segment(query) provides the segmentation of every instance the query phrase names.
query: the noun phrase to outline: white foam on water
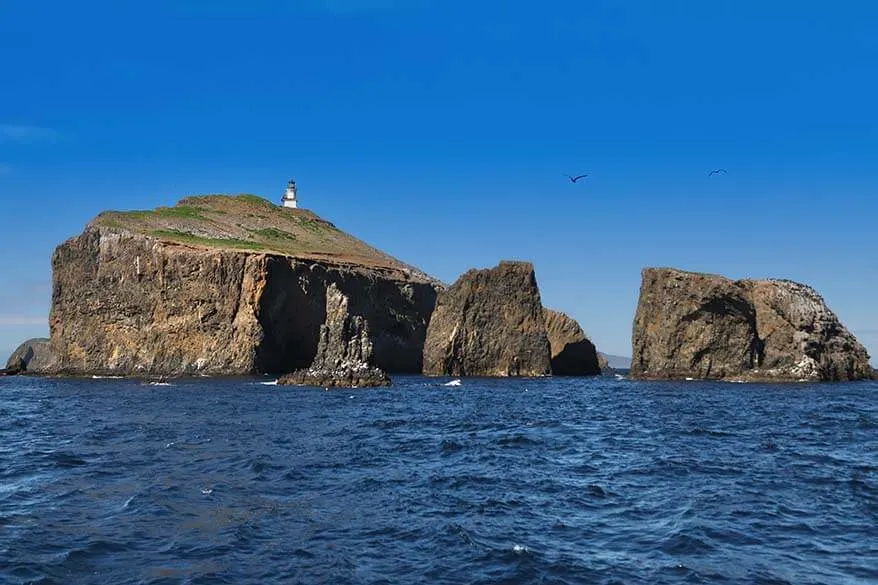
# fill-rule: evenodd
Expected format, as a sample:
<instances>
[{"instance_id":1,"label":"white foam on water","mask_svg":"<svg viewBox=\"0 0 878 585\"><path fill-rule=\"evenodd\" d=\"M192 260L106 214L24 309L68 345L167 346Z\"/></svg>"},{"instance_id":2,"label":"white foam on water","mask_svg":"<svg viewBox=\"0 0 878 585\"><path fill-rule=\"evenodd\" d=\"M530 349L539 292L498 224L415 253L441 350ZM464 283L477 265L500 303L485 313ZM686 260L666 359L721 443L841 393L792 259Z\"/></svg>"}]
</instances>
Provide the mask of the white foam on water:
<instances>
[{"instance_id":1,"label":"white foam on water","mask_svg":"<svg viewBox=\"0 0 878 585\"><path fill-rule=\"evenodd\" d=\"M171 386L173 385L167 382L150 382L149 385L154 386Z\"/></svg>"},{"instance_id":2,"label":"white foam on water","mask_svg":"<svg viewBox=\"0 0 878 585\"><path fill-rule=\"evenodd\" d=\"M278 380L274 380L274 381L263 382L259 382L260 385L273 386L274 386L278 385Z\"/></svg>"},{"instance_id":3,"label":"white foam on water","mask_svg":"<svg viewBox=\"0 0 878 585\"><path fill-rule=\"evenodd\" d=\"M627 379L626 377L620 374L615 374L615 379L618 380L623 380Z\"/></svg>"},{"instance_id":4,"label":"white foam on water","mask_svg":"<svg viewBox=\"0 0 878 585\"><path fill-rule=\"evenodd\" d=\"M443 386L450 387L457 387L462 385L462 383L460 379L456 379L443 384Z\"/></svg>"},{"instance_id":5,"label":"white foam on water","mask_svg":"<svg viewBox=\"0 0 878 585\"><path fill-rule=\"evenodd\" d=\"M94 375L93 374L92 379L122 379L125 377L121 376L106 376Z\"/></svg>"},{"instance_id":6,"label":"white foam on water","mask_svg":"<svg viewBox=\"0 0 878 585\"><path fill-rule=\"evenodd\" d=\"M686 377L685 380L688 381L692 381L695 379L691 377Z\"/></svg>"},{"instance_id":7,"label":"white foam on water","mask_svg":"<svg viewBox=\"0 0 878 585\"><path fill-rule=\"evenodd\" d=\"M526 546L522 546L517 544L515 544L512 549L513 551L514 552L519 554L529 552L529 550Z\"/></svg>"},{"instance_id":8,"label":"white foam on water","mask_svg":"<svg viewBox=\"0 0 878 585\"><path fill-rule=\"evenodd\" d=\"M213 489L211 488L205 488L201 490L201 493L204 495L209 495L213 493Z\"/></svg>"},{"instance_id":9,"label":"white foam on water","mask_svg":"<svg viewBox=\"0 0 878 585\"><path fill-rule=\"evenodd\" d=\"M136 495L136 494L126 500L123 506L123 508L128 508L132 501L135 499Z\"/></svg>"}]
</instances>

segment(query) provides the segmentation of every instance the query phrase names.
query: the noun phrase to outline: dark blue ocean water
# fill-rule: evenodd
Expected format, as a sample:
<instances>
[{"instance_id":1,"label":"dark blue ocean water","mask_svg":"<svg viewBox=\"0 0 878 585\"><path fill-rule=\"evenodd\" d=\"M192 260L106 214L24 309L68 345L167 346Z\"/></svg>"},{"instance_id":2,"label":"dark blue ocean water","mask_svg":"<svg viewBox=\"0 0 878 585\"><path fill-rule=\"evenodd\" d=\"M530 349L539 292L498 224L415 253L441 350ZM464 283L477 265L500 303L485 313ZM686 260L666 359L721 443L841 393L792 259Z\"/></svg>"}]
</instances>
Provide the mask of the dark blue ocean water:
<instances>
[{"instance_id":1,"label":"dark blue ocean water","mask_svg":"<svg viewBox=\"0 0 878 585\"><path fill-rule=\"evenodd\" d=\"M262 385L259 380L200 379L153 387L136 381L0 378L0 583L124 584L411 583L878 583L878 383L776 386L710 383L641 383L613 379L465 380L459 388L421 377L397 377L394 389L329 391Z\"/></svg>"}]
</instances>

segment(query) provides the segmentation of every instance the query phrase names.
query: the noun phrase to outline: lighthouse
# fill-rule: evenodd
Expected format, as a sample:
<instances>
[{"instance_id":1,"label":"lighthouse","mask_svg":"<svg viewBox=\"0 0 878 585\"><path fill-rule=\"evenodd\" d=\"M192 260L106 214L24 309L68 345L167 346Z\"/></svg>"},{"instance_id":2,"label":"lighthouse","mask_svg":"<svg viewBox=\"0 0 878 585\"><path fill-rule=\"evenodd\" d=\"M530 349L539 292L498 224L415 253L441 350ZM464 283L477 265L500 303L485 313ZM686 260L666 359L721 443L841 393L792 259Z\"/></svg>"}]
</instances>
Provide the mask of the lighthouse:
<instances>
[{"instance_id":1,"label":"lighthouse","mask_svg":"<svg viewBox=\"0 0 878 585\"><path fill-rule=\"evenodd\" d=\"M290 208L297 208L297 189L295 180L291 179L288 183L286 191L282 198L282 203L283 207Z\"/></svg>"}]
</instances>

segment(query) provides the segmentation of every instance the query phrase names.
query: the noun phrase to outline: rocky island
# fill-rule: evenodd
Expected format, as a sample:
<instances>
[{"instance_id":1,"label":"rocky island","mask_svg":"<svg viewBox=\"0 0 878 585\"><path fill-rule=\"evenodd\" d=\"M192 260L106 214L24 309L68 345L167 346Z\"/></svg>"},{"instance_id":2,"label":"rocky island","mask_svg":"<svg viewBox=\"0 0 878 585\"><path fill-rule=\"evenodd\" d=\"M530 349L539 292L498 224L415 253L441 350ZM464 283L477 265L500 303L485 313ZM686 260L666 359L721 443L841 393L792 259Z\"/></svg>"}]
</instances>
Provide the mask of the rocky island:
<instances>
[{"instance_id":1,"label":"rocky island","mask_svg":"<svg viewBox=\"0 0 878 585\"><path fill-rule=\"evenodd\" d=\"M50 326L56 373L79 375L234 375L272 373L282 374L309 367L319 356L346 355L346 347L328 347L343 337L328 335L325 326L335 295L343 295L345 318L361 327L360 334L368 336L368 365L392 372L420 372L427 327L440 284L422 272L350 236L308 210L277 206L253 195L186 197L175 206L143 211L101 213L82 233L59 246L52 257L53 293Z\"/></svg>"},{"instance_id":2,"label":"rocky island","mask_svg":"<svg viewBox=\"0 0 878 585\"><path fill-rule=\"evenodd\" d=\"M688 272L670 268L648 268L643 271L640 297L634 322L631 377L645 379L725 379L775 381L838 381L868 379L873 376L867 351L843 325L813 288L787 280L748 280L734 281L721 276Z\"/></svg>"}]
</instances>

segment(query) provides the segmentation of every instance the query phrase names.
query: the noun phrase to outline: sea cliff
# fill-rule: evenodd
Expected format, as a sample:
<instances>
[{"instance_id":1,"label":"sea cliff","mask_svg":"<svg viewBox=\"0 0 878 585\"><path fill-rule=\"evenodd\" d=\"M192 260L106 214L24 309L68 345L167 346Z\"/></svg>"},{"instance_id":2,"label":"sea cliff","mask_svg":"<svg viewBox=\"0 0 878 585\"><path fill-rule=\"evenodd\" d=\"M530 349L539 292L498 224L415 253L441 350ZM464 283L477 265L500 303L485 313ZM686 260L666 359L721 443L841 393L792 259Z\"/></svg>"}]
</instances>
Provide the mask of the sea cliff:
<instances>
[{"instance_id":1,"label":"sea cliff","mask_svg":"<svg viewBox=\"0 0 878 585\"><path fill-rule=\"evenodd\" d=\"M124 375L230 375L291 372L309 366L317 354L321 328L326 318L327 289L332 286L350 299L348 311L368 323L373 364L389 372L420 372L427 326L440 285L431 277L365 244L307 210L282 208L253 195L190 197L171 207L147 211L102 213L82 233L58 246L53 256L53 294L49 328L58 373Z\"/></svg>"}]
</instances>

